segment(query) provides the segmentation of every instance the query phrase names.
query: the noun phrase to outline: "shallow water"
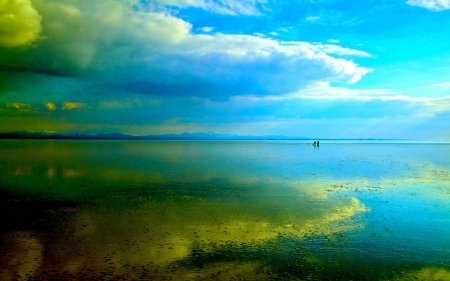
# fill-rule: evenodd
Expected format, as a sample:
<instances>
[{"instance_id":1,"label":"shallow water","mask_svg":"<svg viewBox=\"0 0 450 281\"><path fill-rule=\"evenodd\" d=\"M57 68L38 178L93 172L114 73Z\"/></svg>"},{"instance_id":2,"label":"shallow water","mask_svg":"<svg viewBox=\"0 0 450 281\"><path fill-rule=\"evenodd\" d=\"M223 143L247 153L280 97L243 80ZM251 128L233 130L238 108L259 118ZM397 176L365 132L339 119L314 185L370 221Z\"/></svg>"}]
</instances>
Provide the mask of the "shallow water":
<instances>
[{"instance_id":1,"label":"shallow water","mask_svg":"<svg viewBox=\"0 0 450 281\"><path fill-rule=\"evenodd\" d=\"M440 143L362 142L322 142L319 148L300 141L136 141L0 140L0 208L2 216L1 231L0 280L205 280L420 280L450 280L450 144Z\"/></svg>"}]
</instances>

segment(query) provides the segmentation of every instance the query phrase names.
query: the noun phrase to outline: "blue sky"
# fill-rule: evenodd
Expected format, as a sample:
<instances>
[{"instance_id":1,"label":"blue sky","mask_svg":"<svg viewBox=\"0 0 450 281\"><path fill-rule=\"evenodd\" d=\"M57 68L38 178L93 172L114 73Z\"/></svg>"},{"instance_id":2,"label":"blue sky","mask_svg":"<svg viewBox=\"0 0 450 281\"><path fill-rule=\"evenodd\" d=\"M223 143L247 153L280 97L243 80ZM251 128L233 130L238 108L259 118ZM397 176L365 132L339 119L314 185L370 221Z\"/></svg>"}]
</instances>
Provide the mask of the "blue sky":
<instances>
[{"instance_id":1,"label":"blue sky","mask_svg":"<svg viewBox=\"0 0 450 281\"><path fill-rule=\"evenodd\" d=\"M272 135L337 138L409 138L450 140L450 41L450 0L347 1L307 0L272 1L266 0L140 0L8 0L0 2L0 131L115 132L138 135L191 132L212 132L233 134Z\"/></svg>"}]
</instances>

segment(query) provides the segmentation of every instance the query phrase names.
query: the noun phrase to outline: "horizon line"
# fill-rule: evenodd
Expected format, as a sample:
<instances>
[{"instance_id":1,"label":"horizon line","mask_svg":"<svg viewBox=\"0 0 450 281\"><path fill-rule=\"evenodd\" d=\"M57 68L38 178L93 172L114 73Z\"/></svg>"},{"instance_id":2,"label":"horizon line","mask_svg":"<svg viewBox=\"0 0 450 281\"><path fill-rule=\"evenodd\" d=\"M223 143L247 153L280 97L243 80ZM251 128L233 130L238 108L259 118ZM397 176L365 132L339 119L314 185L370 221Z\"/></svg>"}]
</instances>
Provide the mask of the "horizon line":
<instances>
[{"instance_id":1,"label":"horizon line","mask_svg":"<svg viewBox=\"0 0 450 281\"><path fill-rule=\"evenodd\" d=\"M306 141L325 140L347 140L400 141L425 141L450 142L447 140L432 140L422 139L400 138L373 138L375 137L357 138L343 137L339 138L327 137L307 137L278 135L250 135L228 134L207 132L209 133L200 132L190 133L191 132L175 133L140 135L130 135L114 132L116 133L100 133L96 134L78 133L41 132L18 131L14 132L0 132L0 139L59 139L112 140L302 140Z\"/></svg>"}]
</instances>

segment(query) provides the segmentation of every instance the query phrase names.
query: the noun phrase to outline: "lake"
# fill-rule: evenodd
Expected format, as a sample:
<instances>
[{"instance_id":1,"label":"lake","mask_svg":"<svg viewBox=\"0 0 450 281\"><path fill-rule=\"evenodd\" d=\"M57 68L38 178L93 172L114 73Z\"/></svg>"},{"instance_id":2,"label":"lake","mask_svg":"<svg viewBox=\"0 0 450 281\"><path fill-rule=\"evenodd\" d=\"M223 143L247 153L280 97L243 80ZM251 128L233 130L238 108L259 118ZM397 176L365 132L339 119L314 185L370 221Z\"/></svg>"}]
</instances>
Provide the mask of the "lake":
<instances>
[{"instance_id":1,"label":"lake","mask_svg":"<svg viewBox=\"0 0 450 281\"><path fill-rule=\"evenodd\" d=\"M320 147L315 147L304 141L110 141L56 140L0 140L0 207L2 218L0 233L0 280L450 280L450 143L385 141L321 141Z\"/></svg>"}]
</instances>

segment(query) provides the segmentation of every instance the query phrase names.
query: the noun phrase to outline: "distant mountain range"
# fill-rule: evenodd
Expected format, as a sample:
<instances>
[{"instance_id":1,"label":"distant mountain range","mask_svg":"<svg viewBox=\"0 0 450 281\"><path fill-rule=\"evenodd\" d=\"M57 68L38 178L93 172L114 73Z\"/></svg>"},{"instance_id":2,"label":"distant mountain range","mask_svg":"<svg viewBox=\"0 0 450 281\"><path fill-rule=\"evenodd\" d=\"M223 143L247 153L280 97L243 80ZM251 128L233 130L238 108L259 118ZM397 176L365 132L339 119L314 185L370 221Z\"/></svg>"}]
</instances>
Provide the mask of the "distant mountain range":
<instances>
[{"instance_id":1,"label":"distant mountain range","mask_svg":"<svg viewBox=\"0 0 450 281\"><path fill-rule=\"evenodd\" d=\"M49 132L35 132L22 131L18 132L0 132L0 139L58 139L103 140L309 140L313 141L318 140L362 140L367 141L406 140L404 139L388 139L366 138L326 138L298 137L278 135L257 136L251 135L224 134L218 133L208 133L198 132L194 133L168 134L154 135L136 136L117 133L73 133L69 134Z\"/></svg>"},{"instance_id":2,"label":"distant mountain range","mask_svg":"<svg viewBox=\"0 0 450 281\"><path fill-rule=\"evenodd\" d=\"M308 140L313 138L300 137L276 136L263 136L241 135L231 134L209 133L195 133L169 134L155 135L137 136L127 135L119 133L88 134L82 133L68 134L41 132L5 132L0 134L0 139L70 139L115 140Z\"/></svg>"}]
</instances>

